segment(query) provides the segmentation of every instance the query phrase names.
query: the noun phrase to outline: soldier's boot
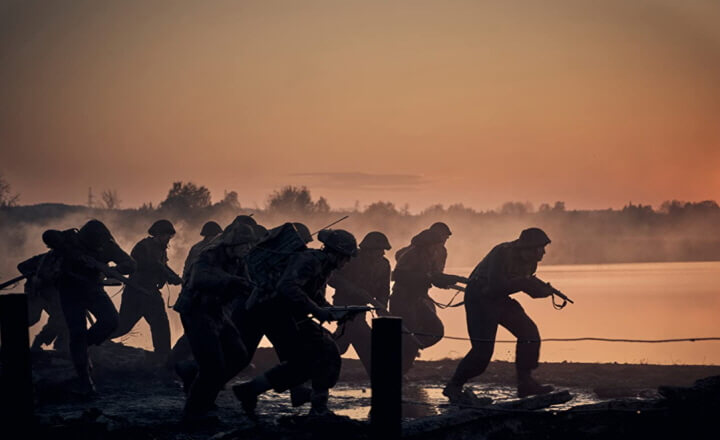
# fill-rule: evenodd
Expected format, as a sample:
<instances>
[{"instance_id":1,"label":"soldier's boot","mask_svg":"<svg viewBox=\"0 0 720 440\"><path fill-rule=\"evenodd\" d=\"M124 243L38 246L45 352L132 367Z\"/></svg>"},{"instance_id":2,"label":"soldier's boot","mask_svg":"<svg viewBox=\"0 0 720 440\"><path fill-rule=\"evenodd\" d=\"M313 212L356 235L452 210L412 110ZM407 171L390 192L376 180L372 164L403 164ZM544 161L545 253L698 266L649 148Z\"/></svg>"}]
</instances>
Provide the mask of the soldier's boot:
<instances>
[{"instance_id":1,"label":"soldier's boot","mask_svg":"<svg viewBox=\"0 0 720 440\"><path fill-rule=\"evenodd\" d=\"M272 387L266 376L263 374L249 381L234 385L232 390L236 398L240 401L244 411L245 411L248 416L254 416L258 398L259 395L272 388Z\"/></svg>"},{"instance_id":2,"label":"soldier's boot","mask_svg":"<svg viewBox=\"0 0 720 440\"><path fill-rule=\"evenodd\" d=\"M451 404L457 405L480 406L488 405L492 403L492 399L485 397L478 397L470 388L464 388L462 384L450 382L446 386L443 391L443 393L449 400Z\"/></svg>"},{"instance_id":3,"label":"soldier's boot","mask_svg":"<svg viewBox=\"0 0 720 440\"><path fill-rule=\"evenodd\" d=\"M197 377L198 369L194 361L180 361L175 366L175 372L180 378L182 382L182 387L185 394L188 394L193 383Z\"/></svg>"},{"instance_id":4,"label":"soldier's boot","mask_svg":"<svg viewBox=\"0 0 720 440\"><path fill-rule=\"evenodd\" d=\"M72 386L71 391L72 393L84 398L91 398L98 394L97 393L94 383L90 375L88 374L79 376L75 384Z\"/></svg>"},{"instance_id":5,"label":"soldier's boot","mask_svg":"<svg viewBox=\"0 0 720 440\"><path fill-rule=\"evenodd\" d=\"M208 413L213 409L201 407L197 408L191 408L186 404L185 408L184 408L181 420L181 424L185 429L190 429L202 426L213 425L219 423L219 416Z\"/></svg>"},{"instance_id":6,"label":"soldier's boot","mask_svg":"<svg viewBox=\"0 0 720 440\"><path fill-rule=\"evenodd\" d=\"M319 417L333 415L335 414L328 408L329 390L325 389L326 390L312 390L311 403L311 408L307 416L312 416Z\"/></svg>"},{"instance_id":7,"label":"soldier's boot","mask_svg":"<svg viewBox=\"0 0 720 440\"><path fill-rule=\"evenodd\" d=\"M303 385L299 385L290 389L291 403L293 407L298 407L302 405L311 401L312 389L308 387Z\"/></svg>"},{"instance_id":8,"label":"soldier's boot","mask_svg":"<svg viewBox=\"0 0 720 440\"><path fill-rule=\"evenodd\" d=\"M519 399L533 395L542 395L547 394L553 391L554 387L550 385L542 385L533 379L530 372L524 372L518 371L518 381L517 392Z\"/></svg>"}]
</instances>

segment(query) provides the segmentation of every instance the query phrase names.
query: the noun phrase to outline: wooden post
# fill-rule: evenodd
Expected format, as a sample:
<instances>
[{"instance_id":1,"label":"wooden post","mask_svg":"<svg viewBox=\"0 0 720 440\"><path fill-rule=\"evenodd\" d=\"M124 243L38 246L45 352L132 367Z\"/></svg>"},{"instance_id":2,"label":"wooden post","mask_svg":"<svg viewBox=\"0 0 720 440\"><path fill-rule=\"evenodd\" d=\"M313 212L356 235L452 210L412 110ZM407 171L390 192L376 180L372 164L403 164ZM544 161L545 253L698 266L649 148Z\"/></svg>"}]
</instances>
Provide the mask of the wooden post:
<instances>
[{"instance_id":1,"label":"wooden post","mask_svg":"<svg viewBox=\"0 0 720 440\"><path fill-rule=\"evenodd\" d=\"M401 339L402 319L398 317L380 317L372 319L371 383L372 390L370 419L374 438L392 440L400 438L401 434L402 360Z\"/></svg>"},{"instance_id":2,"label":"wooden post","mask_svg":"<svg viewBox=\"0 0 720 440\"><path fill-rule=\"evenodd\" d=\"M0 335L1 339L0 358L2 365L2 380L0 384L0 419L4 419L3 430L9 426L23 427L27 428L31 423L33 415L33 403L32 380L27 313L27 298L25 294L0 294Z\"/></svg>"}]
</instances>

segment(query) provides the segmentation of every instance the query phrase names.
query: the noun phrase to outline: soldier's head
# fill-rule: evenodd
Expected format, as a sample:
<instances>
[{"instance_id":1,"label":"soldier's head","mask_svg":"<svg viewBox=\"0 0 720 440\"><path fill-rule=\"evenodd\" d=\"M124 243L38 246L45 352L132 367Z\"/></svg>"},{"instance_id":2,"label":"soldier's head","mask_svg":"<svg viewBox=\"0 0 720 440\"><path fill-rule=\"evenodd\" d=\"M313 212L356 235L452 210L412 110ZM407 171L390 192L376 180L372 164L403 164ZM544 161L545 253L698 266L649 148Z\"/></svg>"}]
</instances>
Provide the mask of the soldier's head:
<instances>
[{"instance_id":1,"label":"soldier's head","mask_svg":"<svg viewBox=\"0 0 720 440\"><path fill-rule=\"evenodd\" d=\"M531 262L540 262L545 254L545 246L551 243L551 241L547 235L542 229L533 227L523 230L517 240L515 240L514 244L520 256L524 261Z\"/></svg>"},{"instance_id":2,"label":"soldier's head","mask_svg":"<svg viewBox=\"0 0 720 440\"><path fill-rule=\"evenodd\" d=\"M161 219L154 222L148 230L148 234L163 244L167 245L176 232L174 227L170 221L165 219Z\"/></svg>"},{"instance_id":3,"label":"soldier's head","mask_svg":"<svg viewBox=\"0 0 720 440\"><path fill-rule=\"evenodd\" d=\"M311 233L309 229L305 224L297 222L292 222L293 225L301 238L306 244L312 242L313 238Z\"/></svg>"},{"instance_id":4,"label":"soldier's head","mask_svg":"<svg viewBox=\"0 0 720 440\"><path fill-rule=\"evenodd\" d=\"M430 226L429 230L432 234L437 242L444 244L449 238L452 234L450 229L448 225L442 222L437 222Z\"/></svg>"},{"instance_id":5,"label":"soldier's head","mask_svg":"<svg viewBox=\"0 0 720 440\"><path fill-rule=\"evenodd\" d=\"M323 249L330 257L336 268L340 268L346 264L349 260L357 254L357 243L355 237L347 231L339 229L335 230L331 229L325 229L318 232L318 240L324 244Z\"/></svg>"},{"instance_id":6,"label":"soldier's head","mask_svg":"<svg viewBox=\"0 0 720 440\"><path fill-rule=\"evenodd\" d=\"M380 256L384 255L385 251L392 248L386 235L378 231L372 231L367 234L360 243L359 246L363 253L375 256Z\"/></svg>"},{"instance_id":7,"label":"soldier's head","mask_svg":"<svg viewBox=\"0 0 720 440\"><path fill-rule=\"evenodd\" d=\"M207 221L203 226L201 230L200 235L209 239L218 235L222 233L222 229L219 224L214 221Z\"/></svg>"},{"instance_id":8,"label":"soldier's head","mask_svg":"<svg viewBox=\"0 0 720 440\"><path fill-rule=\"evenodd\" d=\"M257 238L252 227L246 224L233 221L222 233L217 239L218 245L223 247L226 255L232 258L242 258L247 254L255 242Z\"/></svg>"},{"instance_id":9,"label":"soldier's head","mask_svg":"<svg viewBox=\"0 0 720 440\"><path fill-rule=\"evenodd\" d=\"M78 237L81 243L86 247L90 249L100 250L109 244L114 243L114 239L109 230L100 220L92 219L80 228L78 232Z\"/></svg>"}]
</instances>

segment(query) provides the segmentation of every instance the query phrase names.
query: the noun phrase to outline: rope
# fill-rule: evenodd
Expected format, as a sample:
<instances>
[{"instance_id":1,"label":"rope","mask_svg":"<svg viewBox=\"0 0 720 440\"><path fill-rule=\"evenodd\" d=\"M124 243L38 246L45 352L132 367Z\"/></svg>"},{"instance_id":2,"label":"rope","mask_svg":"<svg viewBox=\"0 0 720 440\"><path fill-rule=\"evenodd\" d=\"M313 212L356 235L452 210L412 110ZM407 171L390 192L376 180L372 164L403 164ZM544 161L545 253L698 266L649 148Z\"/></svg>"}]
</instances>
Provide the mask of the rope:
<instances>
[{"instance_id":1,"label":"rope","mask_svg":"<svg viewBox=\"0 0 720 440\"><path fill-rule=\"evenodd\" d=\"M471 338L452 336L447 336L418 332L403 332L401 333L416 336L423 336L455 340L482 342L511 343L562 342L594 341L605 342L640 343L661 343L684 342L720 341L720 337L702 337L686 338L664 339L635 339L613 338L589 337L567 338L549 338L533 340L501 340L491 339Z\"/></svg>"},{"instance_id":2,"label":"rope","mask_svg":"<svg viewBox=\"0 0 720 440\"><path fill-rule=\"evenodd\" d=\"M465 304L464 300L456 304L453 304L454 299L463 291L457 290L450 300L447 304L443 304L439 302L428 296L430 299L438 308L443 309L458 307L459 307Z\"/></svg>"}]
</instances>

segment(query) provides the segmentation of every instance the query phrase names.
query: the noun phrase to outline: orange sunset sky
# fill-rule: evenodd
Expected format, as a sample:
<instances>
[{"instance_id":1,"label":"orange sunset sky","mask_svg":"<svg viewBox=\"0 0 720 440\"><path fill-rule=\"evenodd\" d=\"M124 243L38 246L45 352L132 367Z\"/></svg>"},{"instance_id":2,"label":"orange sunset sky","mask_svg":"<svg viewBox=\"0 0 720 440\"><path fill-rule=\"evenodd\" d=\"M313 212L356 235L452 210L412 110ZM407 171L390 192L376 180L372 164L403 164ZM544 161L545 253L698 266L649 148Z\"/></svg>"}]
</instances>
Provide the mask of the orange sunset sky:
<instances>
[{"instance_id":1,"label":"orange sunset sky","mask_svg":"<svg viewBox=\"0 0 720 440\"><path fill-rule=\"evenodd\" d=\"M316 196L324 195L335 208L386 200L417 210L434 203L461 203L480 209L491 209L510 199L538 203L564 200L570 209L620 207L629 201L656 205L667 199L695 200L720 199L720 7L717 0L383 1L376 0L272 1L0 1L0 172L26 204L42 202L86 203L88 190L116 189L126 208L162 200L175 179L205 184L218 200L224 190L237 190L244 206L262 206L269 192L285 184L307 185Z\"/></svg>"}]
</instances>

